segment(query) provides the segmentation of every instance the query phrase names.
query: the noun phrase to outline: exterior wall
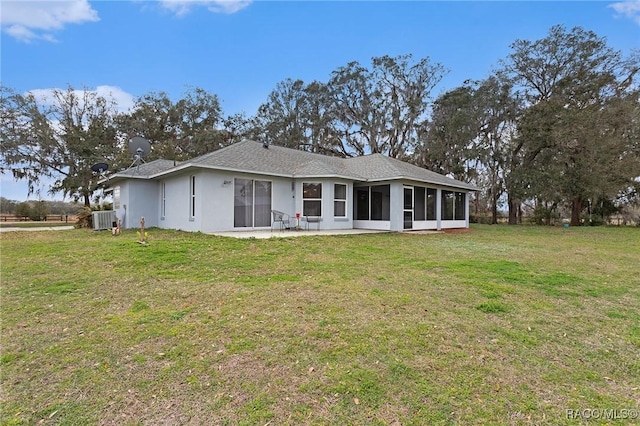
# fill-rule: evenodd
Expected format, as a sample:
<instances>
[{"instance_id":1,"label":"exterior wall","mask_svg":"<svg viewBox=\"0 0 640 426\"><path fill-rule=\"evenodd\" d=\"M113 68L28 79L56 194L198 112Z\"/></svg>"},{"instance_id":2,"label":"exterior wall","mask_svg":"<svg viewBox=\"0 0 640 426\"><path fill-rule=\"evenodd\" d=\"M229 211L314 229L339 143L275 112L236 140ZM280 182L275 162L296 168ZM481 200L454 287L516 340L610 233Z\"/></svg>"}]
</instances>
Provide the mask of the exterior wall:
<instances>
[{"instance_id":1,"label":"exterior wall","mask_svg":"<svg viewBox=\"0 0 640 426\"><path fill-rule=\"evenodd\" d=\"M311 224L309 228L330 229L351 229L354 227L353 214L353 185L351 181L340 179L316 179L311 178L307 179L299 179L295 180L294 196L294 206L293 210L290 214L295 218L296 212L303 216L303 183L322 183L322 212L319 224ZM334 214L335 184L343 184L347 186L346 203L346 217L336 217ZM301 220L301 227L305 223Z\"/></svg>"},{"instance_id":2,"label":"exterior wall","mask_svg":"<svg viewBox=\"0 0 640 426\"><path fill-rule=\"evenodd\" d=\"M266 181L271 182L271 209L291 214L293 207L292 179L269 176L218 171L206 171L204 201L202 213L204 219L202 232L237 231L256 229L267 229L271 227L234 227L234 184L235 178Z\"/></svg>"},{"instance_id":3,"label":"exterior wall","mask_svg":"<svg viewBox=\"0 0 640 426\"><path fill-rule=\"evenodd\" d=\"M388 221L354 220L353 223L353 228L358 229L384 230L390 231L390 221Z\"/></svg>"},{"instance_id":4,"label":"exterior wall","mask_svg":"<svg viewBox=\"0 0 640 426\"><path fill-rule=\"evenodd\" d=\"M160 219L160 226L164 228L206 232L240 231L254 229L270 229L267 228L234 227L234 180L238 178L256 180L262 180L271 182L271 195L272 209L284 211L289 214L293 214L294 206L294 194L291 189L291 179L277 177L212 170L204 170L194 174L186 174L165 179L166 197L166 213L164 219ZM190 196L190 176L196 176L196 202L195 217L191 218L189 210Z\"/></svg>"},{"instance_id":5,"label":"exterior wall","mask_svg":"<svg viewBox=\"0 0 640 426\"><path fill-rule=\"evenodd\" d=\"M296 213L303 214L303 183L322 183L322 203L319 229L350 229L357 228L404 232L404 186L418 186L436 188L436 220L413 221L413 230L461 228L469 227L469 195L466 191L465 220L441 220L441 198L443 189L456 191L452 189L408 181L380 182L370 183L363 186L389 185L389 220L354 220L354 186L351 181L340 179L294 179L253 174L201 169L156 180L128 180L120 184L120 209L116 209L116 214L125 228L138 228L141 215L145 218L145 226L205 232L238 231L255 229L247 227L234 228L234 178L271 181L271 208L289 214L294 222ZM334 188L335 183L347 185L346 217L334 217ZM191 217L190 211L191 193L191 176L195 176L195 216ZM164 216L162 210L162 190L164 184L165 200ZM316 223L309 226L316 229ZM302 220L299 226L305 226ZM256 229L270 229L265 227Z\"/></svg>"},{"instance_id":6,"label":"exterior wall","mask_svg":"<svg viewBox=\"0 0 640 426\"><path fill-rule=\"evenodd\" d=\"M390 230L398 232L404 231L404 182L391 182L390 187Z\"/></svg>"},{"instance_id":7,"label":"exterior wall","mask_svg":"<svg viewBox=\"0 0 640 426\"><path fill-rule=\"evenodd\" d=\"M465 220L445 220L447 221L442 221L442 224L441 228L444 229L461 228L465 228L469 226Z\"/></svg>"},{"instance_id":8,"label":"exterior wall","mask_svg":"<svg viewBox=\"0 0 640 426\"><path fill-rule=\"evenodd\" d=\"M438 221L436 220L432 220L428 221L414 221L413 224L413 230L434 230L438 229Z\"/></svg>"},{"instance_id":9,"label":"exterior wall","mask_svg":"<svg viewBox=\"0 0 640 426\"><path fill-rule=\"evenodd\" d=\"M200 231L201 217L199 213L199 207L202 202L202 193L203 189L202 172L191 173L187 173L168 177L158 182L158 201L156 208L159 217L161 217L160 209L162 181L164 182L166 194L165 215L159 221L159 228L176 229L188 231ZM195 176L196 200L196 214L194 218L190 218L190 176Z\"/></svg>"},{"instance_id":10,"label":"exterior wall","mask_svg":"<svg viewBox=\"0 0 640 426\"><path fill-rule=\"evenodd\" d=\"M159 226L158 217L158 183L154 181L132 179L120 184L120 206L116 211L117 218L121 220L123 228L138 228L140 225L140 218L145 217L145 227L155 227Z\"/></svg>"}]
</instances>

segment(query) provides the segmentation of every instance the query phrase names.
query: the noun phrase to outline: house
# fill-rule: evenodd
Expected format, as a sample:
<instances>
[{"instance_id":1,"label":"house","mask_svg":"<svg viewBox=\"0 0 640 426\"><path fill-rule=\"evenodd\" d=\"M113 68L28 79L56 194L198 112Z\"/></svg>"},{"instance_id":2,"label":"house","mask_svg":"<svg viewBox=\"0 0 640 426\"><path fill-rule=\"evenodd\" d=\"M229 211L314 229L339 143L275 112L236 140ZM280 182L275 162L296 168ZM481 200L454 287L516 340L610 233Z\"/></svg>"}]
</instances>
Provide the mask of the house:
<instances>
[{"instance_id":1,"label":"house","mask_svg":"<svg viewBox=\"0 0 640 426\"><path fill-rule=\"evenodd\" d=\"M469 192L476 190L474 186L380 154L375 154L352 158L339 158L246 140L181 163L164 160L143 163L111 176L104 183L113 191L114 209L124 228L139 227L140 218L144 216L146 226L209 233L213 232L269 229L272 225L272 209L285 212L295 220L296 214L313 217L319 229L351 229L356 228L394 231L463 228L469 225Z\"/></svg>"}]
</instances>

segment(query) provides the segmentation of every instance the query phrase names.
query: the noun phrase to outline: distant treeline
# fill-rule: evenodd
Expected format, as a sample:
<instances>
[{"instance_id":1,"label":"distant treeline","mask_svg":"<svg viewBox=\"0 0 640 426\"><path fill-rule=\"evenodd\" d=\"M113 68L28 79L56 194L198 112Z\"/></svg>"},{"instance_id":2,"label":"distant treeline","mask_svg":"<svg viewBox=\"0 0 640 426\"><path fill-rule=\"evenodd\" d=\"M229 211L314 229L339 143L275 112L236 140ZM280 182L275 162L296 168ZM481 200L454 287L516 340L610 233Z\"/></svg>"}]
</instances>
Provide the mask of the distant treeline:
<instances>
[{"instance_id":1,"label":"distant treeline","mask_svg":"<svg viewBox=\"0 0 640 426\"><path fill-rule=\"evenodd\" d=\"M75 215L82 207L82 205L78 203L59 201L22 201L10 200L4 197L0 197L0 214L7 214L30 217L35 214L39 216L45 215Z\"/></svg>"}]
</instances>

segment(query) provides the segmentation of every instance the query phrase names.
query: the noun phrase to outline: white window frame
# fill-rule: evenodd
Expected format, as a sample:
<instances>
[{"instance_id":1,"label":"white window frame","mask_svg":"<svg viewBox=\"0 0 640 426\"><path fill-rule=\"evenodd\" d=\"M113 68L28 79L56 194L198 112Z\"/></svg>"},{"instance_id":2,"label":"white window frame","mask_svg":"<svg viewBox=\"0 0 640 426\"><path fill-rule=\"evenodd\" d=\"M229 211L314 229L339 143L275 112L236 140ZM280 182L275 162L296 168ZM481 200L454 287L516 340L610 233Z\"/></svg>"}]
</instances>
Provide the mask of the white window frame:
<instances>
[{"instance_id":1,"label":"white window frame","mask_svg":"<svg viewBox=\"0 0 640 426\"><path fill-rule=\"evenodd\" d=\"M160 208L161 210L160 215L160 219L164 221L166 214L166 181L161 181L161 204Z\"/></svg>"},{"instance_id":2,"label":"white window frame","mask_svg":"<svg viewBox=\"0 0 640 426\"><path fill-rule=\"evenodd\" d=\"M345 184L335 183L334 186L334 217L342 218L347 217L347 210L348 186ZM344 213L345 214L341 215L336 214L336 203L340 203L344 205ZM344 187L344 199L337 198L337 193L336 188L339 186Z\"/></svg>"},{"instance_id":3,"label":"white window frame","mask_svg":"<svg viewBox=\"0 0 640 426\"><path fill-rule=\"evenodd\" d=\"M305 203L308 201L316 201L320 203L320 212L319 217L322 217L322 182L303 182L302 187L302 206L303 216L317 216L315 215L310 215L306 214L305 209ZM319 185L320 189L320 198L309 198L305 197L305 190L304 192L305 185Z\"/></svg>"},{"instance_id":4,"label":"white window frame","mask_svg":"<svg viewBox=\"0 0 640 426\"><path fill-rule=\"evenodd\" d=\"M116 210L120 208L120 186L115 186L113 189L113 209Z\"/></svg>"},{"instance_id":5,"label":"white window frame","mask_svg":"<svg viewBox=\"0 0 640 426\"><path fill-rule=\"evenodd\" d=\"M189 216L190 220L195 219L196 213L196 176L192 174L189 178L189 192L190 196L189 201Z\"/></svg>"}]
</instances>

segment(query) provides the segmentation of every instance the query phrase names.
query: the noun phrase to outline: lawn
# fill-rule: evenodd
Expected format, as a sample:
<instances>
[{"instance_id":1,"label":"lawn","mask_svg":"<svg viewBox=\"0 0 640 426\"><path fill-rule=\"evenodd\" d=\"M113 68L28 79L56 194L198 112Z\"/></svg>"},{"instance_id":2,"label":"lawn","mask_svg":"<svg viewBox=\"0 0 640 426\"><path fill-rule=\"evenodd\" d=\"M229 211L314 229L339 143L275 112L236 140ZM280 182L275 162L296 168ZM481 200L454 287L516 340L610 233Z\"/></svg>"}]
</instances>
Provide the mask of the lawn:
<instances>
[{"instance_id":1,"label":"lawn","mask_svg":"<svg viewBox=\"0 0 640 426\"><path fill-rule=\"evenodd\" d=\"M148 246L138 244L135 231L126 231L120 236L86 230L1 233L1 424L125 425L130 424L308 425L569 424L634 424L640 407L640 228L575 228L479 226L458 234L387 234L246 240L150 229Z\"/></svg>"}]
</instances>

